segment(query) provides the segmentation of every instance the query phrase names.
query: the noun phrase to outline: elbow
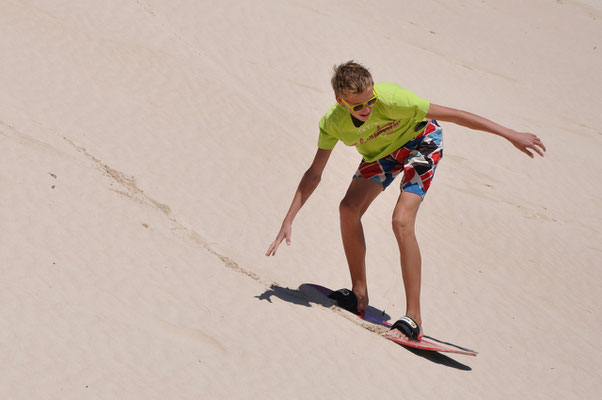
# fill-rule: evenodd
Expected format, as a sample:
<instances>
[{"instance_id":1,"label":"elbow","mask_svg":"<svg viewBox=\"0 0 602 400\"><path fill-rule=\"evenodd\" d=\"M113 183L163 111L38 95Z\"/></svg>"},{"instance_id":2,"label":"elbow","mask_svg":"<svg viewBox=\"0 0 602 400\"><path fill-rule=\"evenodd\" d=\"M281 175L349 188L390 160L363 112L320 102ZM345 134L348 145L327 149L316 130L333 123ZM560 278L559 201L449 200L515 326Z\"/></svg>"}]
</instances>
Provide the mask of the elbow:
<instances>
[{"instance_id":1,"label":"elbow","mask_svg":"<svg viewBox=\"0 0 602 400\"><path fill-rule=\"evenodd\" d=\"M321 179L321 174L317 173L310 169L308 170L307 170L304 176L305 180L313 186L317 186L320 183Z\"/></svg>"}]
</instances>

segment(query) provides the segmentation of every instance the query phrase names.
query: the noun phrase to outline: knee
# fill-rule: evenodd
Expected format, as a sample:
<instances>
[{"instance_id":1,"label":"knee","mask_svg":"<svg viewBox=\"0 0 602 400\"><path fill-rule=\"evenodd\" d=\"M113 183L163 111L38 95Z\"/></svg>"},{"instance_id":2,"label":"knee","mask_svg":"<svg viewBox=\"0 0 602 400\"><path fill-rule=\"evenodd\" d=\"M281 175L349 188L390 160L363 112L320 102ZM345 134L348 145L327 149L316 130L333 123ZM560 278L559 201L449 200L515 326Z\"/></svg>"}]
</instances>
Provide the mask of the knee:
<instances>
[{"instance_id":1,"label":"knee","mask_svg":"<svg viewBox=\"0 0 602 400\"><path fill-rule=\"evenodd\" d=\"M339 205L339 212L341 217L360 217L361 215L361 211L359 207L353 202L346 198L343 198Z\"/></svg>"},{"instance_id":2,"label":"knee","mask_svg":"<svg viewBox=\"0 0 602 400\"><path fill-rule=\"evenodd\" d=\"M401 214L402 215L395 215L392 220L392 229L398 239L399 239L414 235L414 219L409 216Z\"/></svg>"}]
</instances>

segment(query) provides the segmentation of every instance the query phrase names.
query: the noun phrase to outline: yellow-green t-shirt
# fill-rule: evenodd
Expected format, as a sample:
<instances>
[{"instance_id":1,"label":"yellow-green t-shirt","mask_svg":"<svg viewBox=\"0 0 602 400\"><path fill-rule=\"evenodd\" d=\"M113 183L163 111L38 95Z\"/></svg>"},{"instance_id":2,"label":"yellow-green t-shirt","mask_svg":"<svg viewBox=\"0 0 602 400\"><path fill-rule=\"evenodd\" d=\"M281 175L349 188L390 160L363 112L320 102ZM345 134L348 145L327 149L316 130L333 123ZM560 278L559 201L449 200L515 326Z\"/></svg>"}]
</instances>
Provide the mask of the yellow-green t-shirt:
<instances>
[{"instance_id":1,"label":"yellow-green t-shirt","mask_svg":"<svg viewBox=\"0 0 602 400\"><path fill-rule=\"evenodd\" d=\"M419 134L415 130L416 125L424 120L430 106L430 102L416 95L410 91L394 83L381 82L374 85L379 95L368 120L363 123L360 127L356 127L347 108L336 103L329 109L319 122L320 133L318 143L318 148L329 150L333 149L339 140L350 146L355 146L366 162L370 162L385 157L411 140Z\"/></svg>"}]
</instances>

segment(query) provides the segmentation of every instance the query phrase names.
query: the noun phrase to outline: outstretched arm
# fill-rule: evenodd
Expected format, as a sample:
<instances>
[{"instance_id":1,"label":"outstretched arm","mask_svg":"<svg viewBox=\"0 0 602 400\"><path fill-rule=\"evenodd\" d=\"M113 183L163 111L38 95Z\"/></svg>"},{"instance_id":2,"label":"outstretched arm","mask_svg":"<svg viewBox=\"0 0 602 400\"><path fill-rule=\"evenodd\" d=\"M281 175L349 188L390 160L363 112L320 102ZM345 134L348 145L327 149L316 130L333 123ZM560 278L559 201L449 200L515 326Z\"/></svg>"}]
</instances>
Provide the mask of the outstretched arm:
<instances>
[{"instance_id":1,"label":"outstretched arm","mask_svg":"<svg viewBox=\"0 0 602 400\"><path fill-rule=\"evenodd\" d=\"M276 238L271 244L266 252L266 256L275 255L277 248L285 238L288 246L291 242L291 237L292 223L296 215L301 208L319 184L324 169L331 154L332 150L328 150L318 149L313 161L309 168L304 174L295 193L292 203L284 219L280 230Z\"/></svg>"},{"instance_id":2,"label":"outstretched arm","mask_svg":"<svg viewBox=\"0 0 602 400\"><path fill-rule=\"evenodd\" d=\"M426 118L451 122L476 130L486 131L503 137L508 140L518 149L533 158L534 156L530 149L542 156L546 149L542 141L536 135L529 133L523 133L512 130L480 116L468 112L447 107L435 104L431 104Z\"/></svg>"}]
</instances>

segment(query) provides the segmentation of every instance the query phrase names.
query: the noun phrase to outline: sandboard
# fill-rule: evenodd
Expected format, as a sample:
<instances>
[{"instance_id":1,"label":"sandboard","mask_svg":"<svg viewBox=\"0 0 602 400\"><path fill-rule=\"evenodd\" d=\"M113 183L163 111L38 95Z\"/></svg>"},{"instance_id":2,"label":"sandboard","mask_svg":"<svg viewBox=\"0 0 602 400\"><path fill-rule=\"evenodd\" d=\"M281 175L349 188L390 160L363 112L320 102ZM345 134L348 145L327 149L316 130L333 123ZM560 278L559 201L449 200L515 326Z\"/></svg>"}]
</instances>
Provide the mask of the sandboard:
<instances>
[{"instance_id":1,"label":"sandboard","mask_svg":"<svg viewBox=\"0 0 602 400\"><path fill-rule=\"evenodd\" d=\"M419 341L415 341L386 337L388 336L382 336L387 339L404 346L423 350L475 356L479 353L475 351L449 343L443 342L429 336L424 336ZM393 325L382 317L388 317L384 312L380 311L373 307L369 306L364 316L358 316L358 318L373 324L389 328ZM323 296L327 297L334 291L323 286L315 284L304 284L303 286L314 290Z\"/></svg>"}]
</instances>

